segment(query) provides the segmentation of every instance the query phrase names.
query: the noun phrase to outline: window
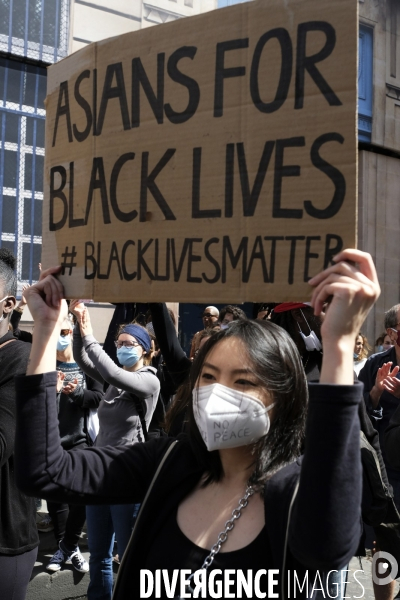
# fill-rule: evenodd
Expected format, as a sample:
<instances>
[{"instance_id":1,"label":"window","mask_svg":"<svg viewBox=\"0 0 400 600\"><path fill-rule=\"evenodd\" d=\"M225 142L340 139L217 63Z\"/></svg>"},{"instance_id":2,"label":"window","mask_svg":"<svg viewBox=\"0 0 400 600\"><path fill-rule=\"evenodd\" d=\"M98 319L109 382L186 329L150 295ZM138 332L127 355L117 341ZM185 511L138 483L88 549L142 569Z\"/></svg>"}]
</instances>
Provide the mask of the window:
<instances>
[{"instance_id":1,"label":"window","mask_svg":"<svg viewBox=\"0 0 400 600\"><path fill-rule=\"evenodd\" d=\"M0 221L1 245L11 249L17 257L17 275L19 282L31 282L39 278L38 264L41 254L41 242L43 187L45 109L44 102L46 91L46 72L43 68L5 59L0 59Z\"/></svg>"},{"instance_id":2,"label":"window","mask_svg":"<svg viewBox=\"0 0 400 600\"><path fill-rule=\"evenodd\" d=\"M53 63L66 56L68 51L69 0L0 0L0 51L30 58L49 63Z\"/></svg>"},{"instance_id":3,"label":"window","mask_svg":"<svg viewBox=\"0 0 400 600\"><path fill-rule=\"evenodd\" d=\"M358 136L360 141L371 142L372 122L373 71L373 29L360 24L359 33L359 54L358 77Z\"/></svg>"}]
</instances>

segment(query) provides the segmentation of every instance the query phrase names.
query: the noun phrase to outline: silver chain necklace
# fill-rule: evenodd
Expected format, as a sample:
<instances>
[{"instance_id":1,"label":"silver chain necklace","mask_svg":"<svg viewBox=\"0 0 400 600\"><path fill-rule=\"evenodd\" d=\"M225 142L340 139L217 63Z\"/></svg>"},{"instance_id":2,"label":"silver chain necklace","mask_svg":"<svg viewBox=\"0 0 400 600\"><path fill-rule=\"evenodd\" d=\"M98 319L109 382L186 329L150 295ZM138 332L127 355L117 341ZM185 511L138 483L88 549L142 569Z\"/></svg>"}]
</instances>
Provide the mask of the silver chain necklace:
<instances>
[{"instance_id":1,"label":"silver chain necklace","mask_svg":"<svg viewBox=\"0 0 400 600\"><path fill-rule=\"evenodd\" d=\"M250 497L256 492L252 485L247 485L244 496L239 500L238 507L233 510L231 518L225 523L224 529L218 536L217 542L213 545L209 554L205 559L200 570L207 570L213 562L215 557L219 552L223 544L227 541L229 532L235 527L235 521L241 518L242 510L247 507ZM194 590L192 587L192 581L195 575L196 571L188 577L185 591L188 593L193 594ZM176 596L176 600L180 600L180 596Z\"/></svg>"}]
</instances>

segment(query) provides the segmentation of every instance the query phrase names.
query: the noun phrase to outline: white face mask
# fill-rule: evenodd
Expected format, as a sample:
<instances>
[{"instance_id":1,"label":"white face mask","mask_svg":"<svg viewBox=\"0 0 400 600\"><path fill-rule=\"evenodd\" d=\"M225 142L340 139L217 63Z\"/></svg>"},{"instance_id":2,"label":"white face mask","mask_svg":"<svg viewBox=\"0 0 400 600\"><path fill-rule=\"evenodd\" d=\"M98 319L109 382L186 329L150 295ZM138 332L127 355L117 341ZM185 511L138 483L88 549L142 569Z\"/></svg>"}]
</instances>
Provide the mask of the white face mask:
<instances>
[{"instance_id":1,"label":"white face mask","mask_svg":"<svg viewBox=\"0 0 400 600\"><path fill-rule=\"evenodd\" d=\"M4 312L0 318L0 322L4 320L5 319ZM4 298L0 300L0 304L1 303L6 300L9 296L8 296L4 297Z\"/></svg>"},{"instance_id":2,"label":"white face mask","mask_svg":"<svg viewBox=\"0 0 400 600\"><path fill-rule=\"evenodd\" d=\"M311 352L315 350L320 351L322 350L322 346L319 339L315 333L311 328L304 315L302 311L300 310L304 320L306 323L311 333L307 336L302 333L301 329L299 324L297 323L301 337L302 337L305 344L306 350Z\"/></svg>"},{"instance_id":3,"label":"white face mask","mask_svg":"<svg viewBox=\"0 0 400 600\"><path fill-rule=\"evenodd\" d=\"M204 441L209 451L227 448L232 448L254 443L269 432L270 424L268 412L275 404L271 404L267 407L259 400L250 395L235 390L220 384L213 384L193 389L193 407L195 420Z\"/></svg>"}]
</instances>

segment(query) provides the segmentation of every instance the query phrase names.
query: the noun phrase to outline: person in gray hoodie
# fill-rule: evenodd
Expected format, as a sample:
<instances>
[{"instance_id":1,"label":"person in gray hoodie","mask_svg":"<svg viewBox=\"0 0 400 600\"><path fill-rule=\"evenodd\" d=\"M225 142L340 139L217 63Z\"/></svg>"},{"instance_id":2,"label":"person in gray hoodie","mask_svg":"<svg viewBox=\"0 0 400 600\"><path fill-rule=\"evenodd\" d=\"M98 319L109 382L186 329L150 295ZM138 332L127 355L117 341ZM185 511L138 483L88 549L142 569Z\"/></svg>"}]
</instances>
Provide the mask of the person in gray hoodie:
<instances>
[{"instance_id":1,"label":"person in gray hoodie","mask_svg":"<svg viewBox=\"0 0 400 600\"><path fill-rule=\"evenodd\" d=\"M116 341L117 355L121 368L108 356L94 337L88 310L83 303L73 300L69 309L76 315L78 322L74 331L74 358L85 373L108 387L98 410L100 428L94 446L128 446L145 441L146 433L158 400L160 385L154 368L149 365L151 358L151 339L146 329L136 324L122 325ZM88 590L88 600L111 600L113 579L112 566L112 554L115 535L118 543L118 553L121 560L128 542L132 529L136 508L134 504L87 506L86 514L90 555L90 582Z\"/></svg>"}]
</instances>

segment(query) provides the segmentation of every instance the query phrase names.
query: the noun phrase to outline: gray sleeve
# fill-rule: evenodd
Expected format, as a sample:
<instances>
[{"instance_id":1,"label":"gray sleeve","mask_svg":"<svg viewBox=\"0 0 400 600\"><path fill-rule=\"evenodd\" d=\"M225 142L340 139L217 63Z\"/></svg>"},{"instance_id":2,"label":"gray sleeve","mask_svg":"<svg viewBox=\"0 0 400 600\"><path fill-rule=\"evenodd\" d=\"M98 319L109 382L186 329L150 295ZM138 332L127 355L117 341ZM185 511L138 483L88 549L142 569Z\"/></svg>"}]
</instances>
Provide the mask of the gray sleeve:
<instances>
[{"instance_id":1,"label":"gray sleeve","mask_svg":"<svg viewBox=\"0 0 400 600\"><path fill-rule=\"evenodd\" d=\"M157 393L160 385L157 377L151 371L145 370L139 370L135 372L130 372L118 367L102 348L93 336L88 335L83 338L83 345L88 357L99 373L104 380L117 388L134 394L140 398L147 398Z\"/></svg>"},{"instance_id":2,"label":"gray sleeve","mask_svg":"<svg viewBox=\"0 0 400 600\"><path fill-rule=\"evenodd\" d=\"M74 329L73 338L73 353L74 359L84 373L101 384L104 385L104 380L86 352L80 332L79 325L77 324Z\"/></svg>"}]
</instances>

